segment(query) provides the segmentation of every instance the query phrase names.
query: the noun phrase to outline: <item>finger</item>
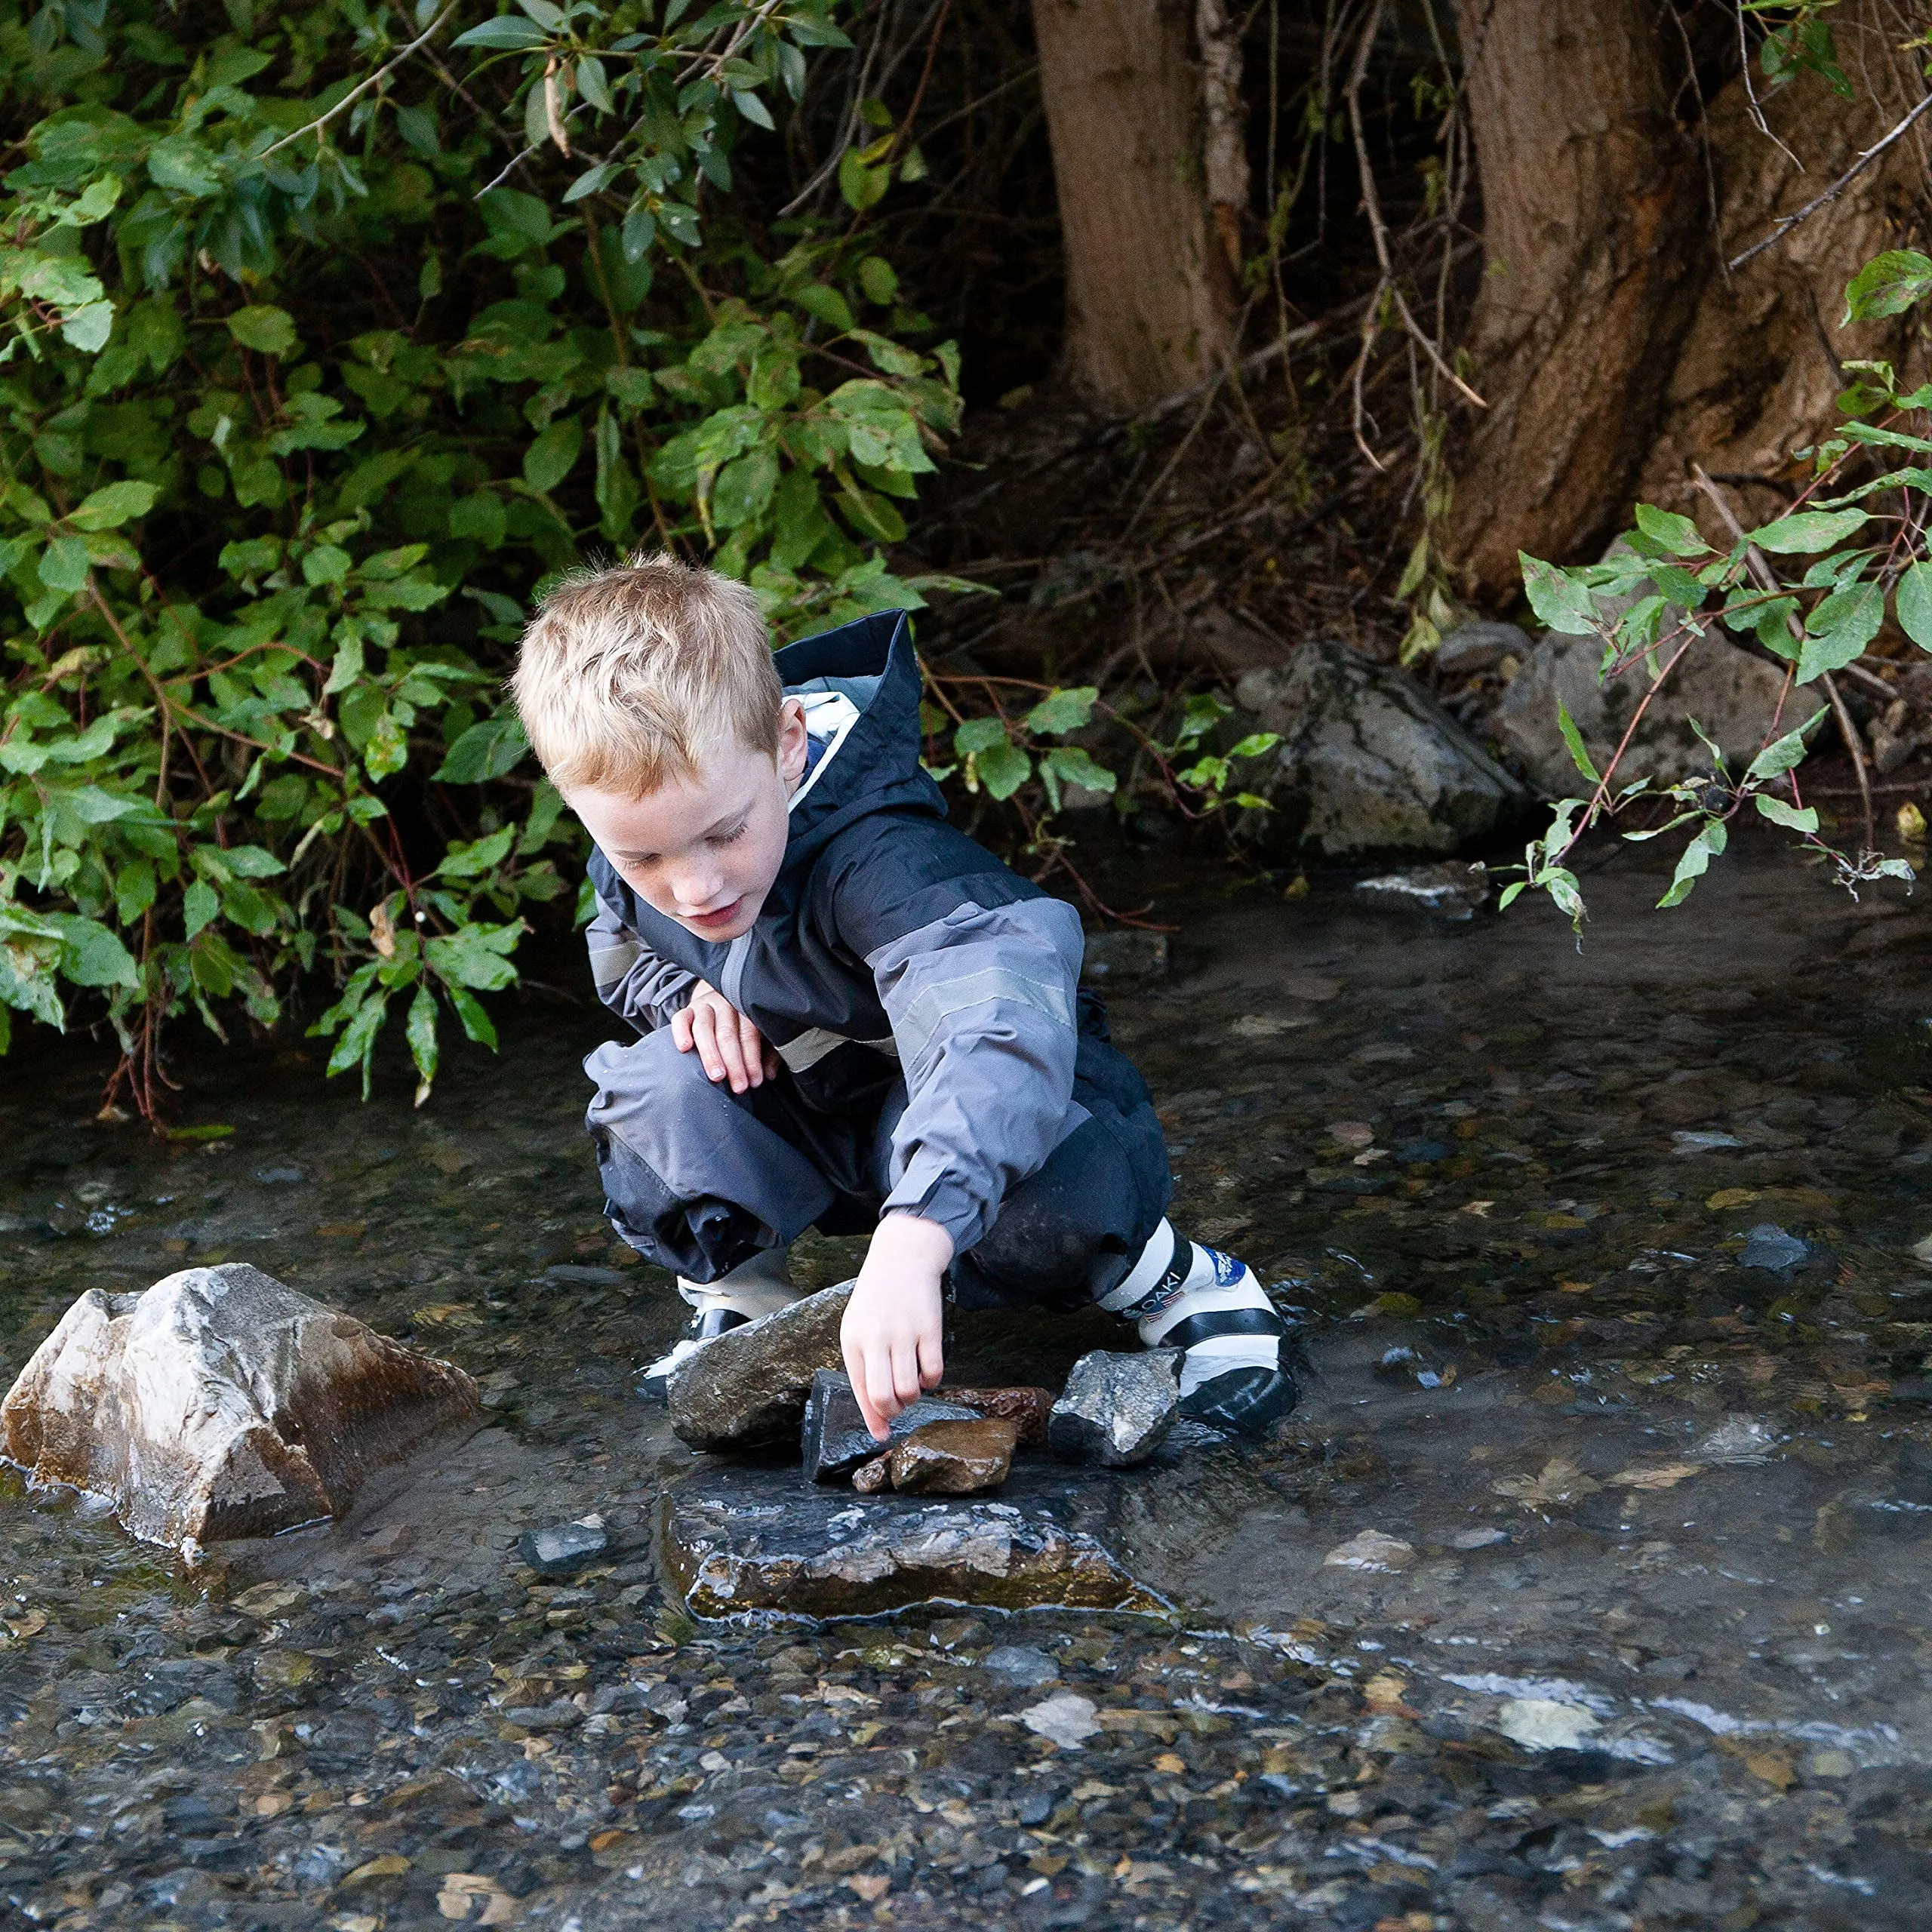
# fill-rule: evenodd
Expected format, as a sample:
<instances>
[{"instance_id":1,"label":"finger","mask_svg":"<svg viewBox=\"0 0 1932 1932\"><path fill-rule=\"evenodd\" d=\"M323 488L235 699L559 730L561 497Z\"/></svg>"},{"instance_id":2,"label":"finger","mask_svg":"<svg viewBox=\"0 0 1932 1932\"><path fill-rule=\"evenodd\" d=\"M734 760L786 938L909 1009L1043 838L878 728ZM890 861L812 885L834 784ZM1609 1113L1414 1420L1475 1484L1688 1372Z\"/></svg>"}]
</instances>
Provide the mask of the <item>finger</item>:
<instances>
[{"instance_id":1,"label":"finger","mask_svg":"<svg viewBox=\"0 0 1932 1932\"><path fill-rule=\"evenodd\" d=\"M762 1050L765 1076L768 1080L777 1079L781 1059L775 1049L766 1043Z\"/></svg>"},{"instance_id":2,"label":"finger","mask_svg":"<svg viewBox=\"0 0 1932 1932\"><path fill-rule=\"evenodd\" d=\"M672 1027L674 1044L680 1052L692 1051L694 1045L693 1024L694 1018L692 1011L688 1008L677 1011L672 1016Z\"/></svg>"},{"instance_id":3,"label":"finger","mask_svg":"<svg viewBox=\"0 0 1932 1932\"><path fill-rule=\"evenodd\" d=\"M909 1336L895 1343L891 1352L891 1370L895 1395L902 1409L918 1401L921 1392L917 1341Z\"/></svg>"},{"instance_id":4,"label":"finger","mask_svg":"<svg viewBox=\"0 0 1932 1932\"><path fill-rule=\"evenodd\" d=\"M716 1047L733 1093L740 1094L746 1091L749 1081L735 1011L728 1008L717 1017L715 1035Z\"/></svg>"},{"instance_id":5,"label":"finger","mask_svg":"<svg viewBox=\"0 0 1932 1932\"><path fill-rule=\"evenodd\" d=\"M709 1078L715 1082L724 1078L724 1066L717 1049L715 1014L709 1004L697 1011L693 1023L694 1037L700 1060Z\"/></svg>"},{"instance_id":6,"label":"finger","mask_svg":"<svg viewBox=\"0 0 1932 1932\"><path fill-rule=\"evenodd\" d=\"M891 1354L882 1348L869 1350L866 1364L867 1390L870 1395L872 1408L881 1420L880 1425L872 1427L875 1439L883 1442L889 1438L889 1424L906 1405L897 1394Z\"/></svg>"},{"instance_id":7,"label":"finger","mask_svg":"<svg viewBox=\"0 0 1932 1932\"><path fill-rule=\"evenodd\" d=\"M737 1015L740 1042L748 1083L753 1087L762 1084L765 1071L764 1041L756 1025L749 1017L740 1013Z\"/></svg>"},{"instance_id":8,"label":"finger","mask_svg":"<svg viewBox=\"0 0 1932 1932\"><path fill-rule=\"evenodd\" d=\"M852 1341L841 1340L841 1349L848 1380L860 1407L866 1429L875 1441L884 1441L889 1436L889 1423L874 1406L869 1395L865 1358L863 1351Z\"/></svg>"},{"instance_id":9,"label":"finger","mask_svg":"<svg viewBox=\"0 0 1932 1932\"><path fill-rule=\"evenodd\" d=\"M938 1333L920 1337L918 1345L918 1360L921 1388L928 1390L938 1387L943 1380L944 1369L942 1338Z\"/></svg>"}]
</instances>

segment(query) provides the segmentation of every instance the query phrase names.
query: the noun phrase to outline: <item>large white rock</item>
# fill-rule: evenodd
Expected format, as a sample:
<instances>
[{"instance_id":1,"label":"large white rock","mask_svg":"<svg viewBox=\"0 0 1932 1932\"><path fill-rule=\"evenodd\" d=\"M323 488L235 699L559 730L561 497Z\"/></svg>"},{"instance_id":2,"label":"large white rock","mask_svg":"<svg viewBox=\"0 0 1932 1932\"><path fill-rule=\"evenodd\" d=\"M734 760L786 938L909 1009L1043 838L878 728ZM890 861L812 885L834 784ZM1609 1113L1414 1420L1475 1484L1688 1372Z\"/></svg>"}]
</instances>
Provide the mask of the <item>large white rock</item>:
<instances>
[{"instance_id":1,"label":"large white rock","mask_svg":"<svg viewBox=\"0 0 1932 1932\"><path fill-rule=\"evenodd\" d=\"M83 1294L35 1353L0 1405L0 1454L42 1482L64 1484L112 1500L118 1519L136 1537L184 1549L221 1539L269 1534L343 1512L370 1469L399 1457L430 1432L481 1414L477 1384L454 1365L422 1355L244 1263L181 1270L138 1294Z\"/></svg>"}]
</instances>

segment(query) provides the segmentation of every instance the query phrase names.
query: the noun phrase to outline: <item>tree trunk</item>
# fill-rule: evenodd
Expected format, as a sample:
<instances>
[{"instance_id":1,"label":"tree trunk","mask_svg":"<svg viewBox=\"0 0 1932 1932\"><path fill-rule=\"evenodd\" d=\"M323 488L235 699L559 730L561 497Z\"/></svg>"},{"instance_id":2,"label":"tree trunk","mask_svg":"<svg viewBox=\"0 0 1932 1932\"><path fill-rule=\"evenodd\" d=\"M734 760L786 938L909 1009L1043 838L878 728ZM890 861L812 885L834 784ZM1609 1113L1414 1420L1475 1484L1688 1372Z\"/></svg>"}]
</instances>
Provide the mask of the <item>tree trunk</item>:
<instances>
[{"instance_id":1,"label":"tree trunk","mask_svg":"<svg viewBox=\"0 0 1932 1932\"><path fill-rule=\"evenodd\" d=\"M1210 210L1203 172L1203 85L1189 37L1191 8L1181 0L1032 0L1041 88L1053 154L1066 268L1069 368L1076 386L1095 404L1126 414L1139 411L1214 373L1232 349L1235 309L1233 277Z\"/></svg>"},{"instance_id":2,"label":"tree trunk","mask_svg":"<svg viewBox=\"0 0 1932 1932\"><path fill-rule=\"evenodd\" d=\"M1915 128L1828 205L1733 274L1715 264L1674 366L1659 435L1643 466L1636 495L1695 517L1710 540L1728 548L1730 534L1690 476L1695 463L1725 483L1748 528L1778 515L1810 466L1793 464L1792 451L1822 440L1835 419L1834 398L1846 385L1841 362L1863 357L1923 362L1922 341L1907 321L1842 325L1844 284L1872 254L1912 242L1922 220L1927 162L1924 136ZM1875 5L1855 0L1830 15L1839 57L1857 92L1846 103L1819 75L1807 75L1759 100L1772 139L1758 126L1742 79L1734 80L1712 105L1708 123L1719 216L1717 238L1697 238L1706 251L1730 260L1771 232L1778 219L1819 195L1922 97L1924 88Z\"/></svg>"},{"instance_id":3,"label":"tree trunk","mask_svg":"<svg viewBox=\"0 0 1932 1932\"><path fill-rule=\"evenodd\" d=\"M1844 283L1873 253L1909 242L1924 214L1927 129L1916 128L1827 206L1733 275L1724 263L1770 232L1777 218L1823 192L1924 92L1888 0L1844 0L1829 19L1856 97L1847 102L1812 73L1773 90L1752 70L1765 131L1742 76L1726 85L1694 139L1673 118L1665 50L1681 60L1646 0L1609 0L1585 9L1564 0L1459 0L1466 95L1481 176L1486 269L1469 340L1487 411L1476 413L1458 470L1447 548L1474 592L1506 597L1520 582L1517 552L1571 563L1595 555L1641 498L1694 515L1715 541L1724 529L1690 478L1694 463L1727 480L1753 521L1769 518L1789 499L1793 451L1828 434L1845 358L1900 356L1917 340L1908 322L1840 326Z\"/></svg>"},{"instance_id":4,"label":"tree trunk","mask_svg":"<svg viewBox=\"0 0 1932 1932\"><path fill-rule=\"evenodd\" d=\"M1496 594L1519 581L1517 551L1565 560L1589 551L1612 534L1651 444L1679 342L1688 327L1708 262L1708 250L1684 248L1702 191L1690 146L1673 118L1650 1L1460 0L1464 82L1482 189L1485 270L1471 334L1475 386L1484 397L1457 478L1448 550L1475 589Z\"/></svg>"}]
</instances>

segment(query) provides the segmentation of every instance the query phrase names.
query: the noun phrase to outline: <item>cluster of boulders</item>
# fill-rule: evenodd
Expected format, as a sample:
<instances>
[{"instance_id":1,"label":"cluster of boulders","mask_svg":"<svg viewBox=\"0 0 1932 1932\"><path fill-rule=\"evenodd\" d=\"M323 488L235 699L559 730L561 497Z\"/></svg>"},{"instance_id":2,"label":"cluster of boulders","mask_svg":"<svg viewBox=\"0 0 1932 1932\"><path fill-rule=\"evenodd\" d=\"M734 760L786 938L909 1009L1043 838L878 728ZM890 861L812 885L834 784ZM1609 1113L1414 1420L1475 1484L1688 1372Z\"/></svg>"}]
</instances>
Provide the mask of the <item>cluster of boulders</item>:
<instances>
[{"instance_id":1,"label":"cluster of boulders","mask_svg":"<svg viewBox=\"0 0 1932 1932\"><path fill-rule=\"evenodd\" d=\"M884 1443L873 1438L840 1361L839 1326L851 1287L848 1283L808 1297L759 1321L729 1331L693 1356L672 1375L667 1392L674 1431L692 1446L715 1451L759 1450L798 1439L804 1472L814 1482L848 1484L856 1492L954 1495L984 1493L1005 1483L1020 1451L1042 1447L1063 1460L1121 1468L1149 1460L1165 1440L1179 1415L1179 1354L1169 1350L1128 1355L1095 1351L1076 1362L1061 1395L1035 1386L938 1389L921 1398L894 1418Z\"/></svg>"}]
</instances>

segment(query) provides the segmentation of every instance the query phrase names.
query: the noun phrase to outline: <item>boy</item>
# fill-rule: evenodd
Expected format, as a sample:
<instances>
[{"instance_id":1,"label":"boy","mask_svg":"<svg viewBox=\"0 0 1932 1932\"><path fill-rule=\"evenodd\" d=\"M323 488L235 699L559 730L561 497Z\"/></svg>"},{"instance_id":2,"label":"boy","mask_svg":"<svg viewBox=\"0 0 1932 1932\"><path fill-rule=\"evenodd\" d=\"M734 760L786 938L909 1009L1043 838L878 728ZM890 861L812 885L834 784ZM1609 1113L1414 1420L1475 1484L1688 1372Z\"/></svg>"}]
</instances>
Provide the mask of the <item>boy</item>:
<instances>
[{"instance_id":1,"label":"boy","mask_svg":"<svg viewBox=\"0 0 1932 1932\"><path fill-rule=\"evenodd\" d=\"M1180 1348L1185 1412L1226 1431L1259 1434L1297 1395L1280 1355L1284 1325L1245 1265L1178 1238L1164 1217L1172 1186L1161 1130L1139 1073L1111 1044L1100 1007L1078 986L1084 942L1078 917L946 823L943 797L919 763L921 679L904 614L875 614L772 654L753 593L738 583L663 557L570 577L544 599L522 642L514 696L537 757L594 839L590 955L599 995L643 1037L601 1047L585 1063L598 1091L588 1112L614 1228L646 1258L673 1272L694 1314L684 1341L646 1373L648 1386L718 1334L792 1300L783 1251L808 1226L872 1236L841 1331L851 1382L873 1435L940 1379L944 1286L961 1306L1100 1305L1137 1324L1145 1344Z\"/></svg>"}]
</instances>

